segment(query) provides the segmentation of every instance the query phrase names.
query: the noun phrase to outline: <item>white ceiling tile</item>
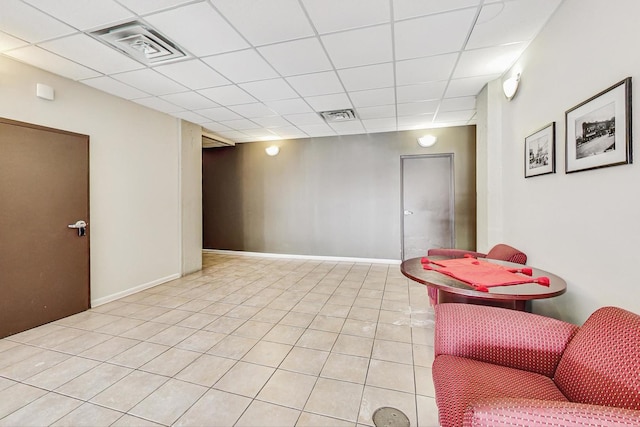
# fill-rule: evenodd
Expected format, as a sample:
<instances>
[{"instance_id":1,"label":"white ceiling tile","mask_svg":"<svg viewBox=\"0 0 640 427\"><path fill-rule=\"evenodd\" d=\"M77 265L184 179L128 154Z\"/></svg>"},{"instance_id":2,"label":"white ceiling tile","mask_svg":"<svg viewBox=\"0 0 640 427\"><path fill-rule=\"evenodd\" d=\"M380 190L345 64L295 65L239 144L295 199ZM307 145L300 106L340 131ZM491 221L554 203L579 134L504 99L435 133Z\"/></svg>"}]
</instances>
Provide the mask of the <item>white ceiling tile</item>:
<instances>
[{"instance_id":1,"label":"white ceiling tile","mask_svg":"<svg viewBox=\"0 0 640 427\"><path fill-rule=\"evenodd\" d=\"M365 129L360 120L351 121L330 123L330 127L335 130L338 135L359 134L365 133Z\"/></svg>"},{"instance_id":2,"label":"white ceiling tile","mask_svg":"<svg viewBox=\"0 0 640 427\"><path fill-rule=\"evenodd\" d=\"M260 140L275 140L279 139L274 132L268 129L260 128L256 129L249 129L243 130L244 133L253 138Z\"/></svg>"},{"instance_id":3,"label":"white ceiling tile","mask_svg":"<svg viewBox=\"0 0 640 427\"><path fill-rule=\"evenodd\" d=\"M345 87L349 91L357 91L371 89L376 89L394 86L394 72L392 63L387 63L340 70L337 71Z\"/></svg>"},{"instance_id":4,"label":"white ceiling tile","mask_svg":"<svg viewBox=\"0 0 640 427\"><path fill-rule=\"evenodd\" d=\"M146 98L141 98L132 100L137 103L156 110L166 113L175 113L182 110L182 108L156 97L150 97Z\"/></svg>"},{"instance_id":5,"label":"white ceiling tile","mask_svg":"<svg viewBox=\"0 0 640 427\"><path fill-rule=\"evenodd\" d=\"M349 97L351 98L352 102L355 107L363 107L395 104L395 90L391 87L386 88L349 92Z\"/></svg>"},{"instance_id":6,"label":"white ceiling tile","mask_svg":"<svg viewBox=\"0 0 640 427\"><path fill-rule=\"evenodd\" d=\"M408 116L398 117L398 130L420 129L427 128L433 126L433 114L424 114L426 115Z\"/></svg>"},{"instance_id":7,"label":"white ceiling tile","mask_svg":"<svg viewBox=\"0 0 640 427\"><path fill-rule=\"evenodd\" d=\"M476 107L476 96L465 96L467 97L449 98L443 99L441 103L439 108L439 112L445 112L467 110L474 110Z\"/></svg>"},{"instance_id":8,"label":"white ceiling tile","mask_svg":"<svg viewBox=\"0 0 640 427\"><path fill-rule=\"evenodd\" d=\"M446 53L455 52L461 50L473 23L475 15L475 9L466 9L454 12L397 22L394 27L395 37L395 56L397 60L436 55Z\"/></svg>"},{"instance_id":9,"label":"white ceiling tile","mask_svg":"<svg viewBox=\"0 0 640 427\"><path fill-rule=\"evenodd\" d=\"M111 0L94 1L78 0L24 0L32 5L45 12L81 30L85 30L100 26L105 26L116 22L130 19L134 16L131 12Z\"/></svg>"},{"instance_id":10,"label":"white ceiling tile","mask_svg":"<svg viewBox=\"0 0 640 427\"><path fill-rule=\"evenodd\" d=\"M393 0L394 18L398 20L415 17L450 11L467 7L477 7L483 0L431 0L427 1L405 0Z\"/></svg>"},{"instance_id":11,"label":"white ceiling tile","mask_svg":"<svg viewBox=\"0 0 640 427\"><path fill-rule=\"evenodd\" d=\"M526 47L526 43L517 43L509 45L493 47L467 51L462 53L453 75L454 78L472 77L481 75L500 74L510 67L520 56Z\"/></svg>"},{"instance_id":12,"label":"white ceiling tile","mask_svg":"<svg viewBox=\"0 0 640 427\"><path fill-rule=\"evenodd\" d=\"M228 106L229 105L234 105L252 103L258 101L242 89L233 85L223 86L199 90L198 92L203 95L222 105Z\"/></svg>"},{"instance_id":13,"label":"white ceiling tile","mask_svg":"<svg viewBox=\"0 0 640 427\"><path fill-rule=\"evenodd\" d=\"M0 52L24 46L26 46L28 43L24 41L5 33L0 32Z\"/></svg>"},{"instance_id":14,"label":"white ceiling tile","mask_svg":"<svg viewBox=\"0 0 640 427\"><path fill-rule=\"evenodd\" d=\"M237 119L235 120L225 121L221 121L220 123L231 128L236 130L253 129L259 128L260 126L252 121L247 119Z\"/></svg>"},{"instance_id":15,"label":"white ceiling tile","mask_svg":"<svg viewBox=\"0 0 640 427\"><path fill-rule=\"evenodd\" d=\"M346 94L333 94L331 95L325 95L310 97L304 98L315 111L324 111L348 108L353 108Z\"/></svg>"},{"instance_id":16,"label":"white ceiling tile","mask_svg":"<svg viewBox=\"0 0 640 427\"><path fill-rule=\"evenodd\" d=\"M238 140L244 141L248 141L251 140L249 136L244 133L240 131L233 130L231 131L222 131L216 132L220 135L235 142L238 142Z\"/></svg>"},{"instance_id":17,"label":"white ceiling tile","mask_svg":"<svg viewBox=\"0 0 640 427\"><path fill-rule=\"evenodd\" d=\"M106 76L99 77L83 80L81 82L92 87L119 97L131 100L131 99L147 97L149 96L149 94Z\"/></svg>"},{"instance_id":18,"label":"white ceiling tile","mask_svg":"<svg viewBox=\"0 0 640 427\"><path fill-rule=\"evenodd\" d=\"M270 44L310 36L314 33L298 1L294 0L270 0L266 1L246 0L211 0L214 5L232 24L236 29L254 45Z\"/></svg>"},{"instance_id":19,"label":"white ceiling tile","mask_svg":"<svg viewBox=\"0 0 640 427\"><path fill-rule=\"evenodd\" d=\"M396 62L396 84L401 85L406 85L434 81L445 80L450 78L459 53L453 53L442 55L406 60Z\"/></svg>"},{"instance_id":20,"label":"white ceiling tile","mask_svg":"<svg viewBox=\"0 0 640 427\"><path fill-rule=\"evenodd\" d=\"M209 67L197 59L185 61L154 67L154 69L159 72L185 86L194 90L226 85L230 84L231 82Z\"/></svg>"},{"instance_id":21,"label":"white ceiling tile","mask_svg":"<svg viewBox=\"0 0 640 427\"><path fill-rule=\"evenodd\" d=\"M136 13L142 15L149 13L158 11L172 7L182 4L191 2L193 0L118 0L121 4L128 8L132 10Z\"/></svg>"},{"instance_id":22,"label":"white ceiling tile","mask_svg":"<svg viewBox=\"0 0 640 427\"><path fill-rule=\"evenodd\" d=\"M235 83L239 83L260 80L275 78L280 77L267 62L253 49L238 51L204 58L202 60Z\"/></svg>"},{"instance_id":23,"label":"white ceiling tile","mask_svg":"<svg viewBox=\"0 0 640 427\"><path fill-rule=\"evenodd\" d=\"M256 98L264 102L267 101L272 101L296 98L299 96L284 79L279 78L277 79L265 80L238 84L240 87Z\"/></svg>"},{"instance_id":24,"label":"white ceiling tile","mask_svg":"<svg viewBox=\"0 0 640 427\"><path fill-rule=\"evenodd\" d=\"M466 49L494 46L510 43L532 40L547 20L549 16L560 4L560 0L532 1L521 1L502 2L483 6L475 26L467 43Z\"/></svg>"},{"instance_id":25,"label":"white ceiling tile","mask_svg":"<svg viewBox=\"0 0 640 427\"><path fill-rule=\"evenodd\" d=\"M348 1L340 0L303 0L304 5L317 31L321 34L372 25L390 22L390 9L388 0L352 0Z\"/></svg>"},{"instance_id":26,"label":"white ceiling tile","mask_svg":"<svg viewBox=\"0 0 640 427\"><path fill-rule=\"evenodd\" d=\"M396 118L379 118L377 119L363 119L362 123L367 131L372 132L378 132L395 131L397 128Z\"/></svg>"},{"instance_id":27,"label":"white ceiling tile","mask_svg":"<svg viewBox=\"0 0 640 427\"><path fill-rule=\"evenodd\" d=\"M212 108L201 110L194 111L199 114L212 120L220 122L220 121L240 119L243 117L236 113L229 110L229 109L222 107L218 107L216 108Z\"/></svg>"},{"instance_id":28,"label":"white ceiling tile","mask_svg":"<svg viewBox=\"0 0 640 427\"><path fill-rule=\"evenodd\" d=\"M242 38L206 1L181 7L145 17L146 21L183 48L198 56L203 56L246 48L248 44Z\"/></svg>"},{"instance_id":29,"label":"white ceiling tile","mask_svg":"<svg viewBox=\"0 0 640 427\"><path fill-rule=\"evenodd\" d=\"M317 38L309 38L262 47L257 49L273 67L283 76L287 76L332 70L332 67L320 43Z\"/></svg>"},{"instance_id":30,"label":"white ceiling tile","mask_svg":"<svg viewBox=\"0 0 640 427\"><path fill-rule=\"evenodd\" d=\"M163 99L188 110L195 110L219 107L219 105L207 98L195 92L189 91L190 92L185 92L159 96Z\"/></svg>"},{"instance_id":31,"label":"white ceiling tile","mask_svg":"<svg viewBox=\"0 0 640 427\"><path fill-rule=\"evenodd\" d=\"M336 68L346 68L392 61L393 59L391 29L390 25L382 25L368 28L348 31L322 36L321 39L332 61Z\"/></svg>"},{"instance_id":32,"label":"white ceiling tile","mask_svg":"<svg viewBox=\"0 0 640 427\"><path fill-rule=\"evenodd\" d=\"M311 96L338 93L343 92L343 87L334 70L326 72L302 75L285 78L290 84L301 96Z\"/></svg>"},{"instance_id":33,"label":"white ceiling tile","mask_svg":"<svg viewBox=\"0 0 640 427\"><path fill-rule=\"evenodd\" d=\"M439 104L439 100L431 100L429 101L423 101L408 103L399 103L397 106L398 116L407 116L425 114L431 114L435 113L437 108Z\"/></svg>"},{"instance_id":34,"label":"white ceiling tile","mask_svg":"<svg viewBox=\"0 0 640 427\"><path fill-rule=\"evenodd\" d=\"M258 118L263 118L277 115L275 112L262 103L253 103L249 104L245 104L233 106L230 106L229 109L247 118L253 119Z\"/></svg>"},{"instance_id":35,"label":"white ceiling tile","mask_svg":"<svg viewBox=\"0 0 640 427\"><path fill-rule=\"evenodd\" d=\"M183 111L181 112L176 112L171 114L176 117L177 117L195 124L200 124L204 123L209 122L209 119L191 111Z\"/></svg>"},{"instance_id":36,"label":"white ceiling tile","mask_svg":"<svg viewBox=\"0 0 640 427\"><path fill-rule=\"evenodd\" d=\"M285 100L275 101L266 102L265 104L271 109L282 115L289 114L308 112L314 111L303 99L299 98L289 99Z\"/></svg>"},{"instance_id":37,"label":"white ceiling tile","mask_svg":"<svg viewBox=\"0 0 640 427\"><path fill-rule=\"evenodd\" d=\"M144 67L142 64L107 46L87 35L80 33L40 44L40 46L52 52L78 63L80 63L104 74L109 74L139 69Z\"/></svg>"},{"instance_id":38,"label":"white ceiling tile","mask_svg":"<svg viewBox=\"0 0 640 427\"><path fill-rule=\"evenodd\" d=\"M289 126L292 124L280 116L273 116L271 117L260 117L252 118L252 122L253 121L257 123L266 128L275 128Z\"/></svg>"},{"instance_id":39,"label":"white ceiling tile","mask_svg":"<svg viewBox=\"0 0 640 427\"><path fill-rule=\"evenodd\" d=\"M295 114L282 116L287 120L297 126L308 125L319 125L325 123L323 119L316 113L303 113L299 114Z\"/></svg>"},{"instance_id":40,"label":"white ceiling tile","mask_svg":"<svg viewBox=\"0 0 640 427\"><path fill-rule=\"evenodd\" d=\"M309 136L313 137L332 136L337 134L330 126L325 123L321 124L311 125L301 125L297 127L304 132Z\"/></svg>"},{"instance_id":41,"label":"white ceiling tile","mask_svg":"<svg viewBox=\"0 0 640 427\"><path fill-rule=\"evenodd\" d=\"M445 96L448 98L467 96L476 96L488 82L497 78L501 75L492 75L490 76L483 76L457 79L450 80Z\"/></svg>"},{"instance_id":42,"label":"white ceiling tile","mask_svg":"<svg viewBox=\"0 0 640 427\"><path fill-rule=\"evenodd\" d=\"M466 111L444 112L438 113L435 119L435 122L461 122L459 121L465 122L471 119L475 111L473 110L468 110Z\"/></svg>"},{"instance_id":43,"label":"white ceiling tile","mask_svg":"<svg viewBox=\"0 0 640 427\"><path fill-rule=\"evenodd\" d=\"M398 103L402 103L438 99L442 98L447 82L443 81L441 82L432 82L416 85L400 86L396 88L397 100Z\"/></svg>"},{"instance_id":44,"label":"white ceiling tile","mask_svg":"<svg viewBox=\"0 0 640 427\"><path fill-rule=\"evenodd\" d=\"M298 128L292 126L290 127L274 129L272 131L282 139L289 139L306 138L308 135L304 132Z\"/></svg>"},{"instance_id":45,"label":"white ceiling tile","mask_svg":"<svg viewBox=\"0 0 640 427\"><path fill-rule=\"evenodd\" d=\"M6 55L31 65L68 78L74 80L80 80L99 76L100 74L90 69L35 46L29 46L17 49L3 53Z\"/></svg>"},{"instance_id":46,"label":"white ceiling tile","mask_svg":"<svg viewBox=\"0 0 640 427\"><path fill-rule=\"evenodd\" d=\"M225 131L231 131L232 129L226 126L216 122L205 122L207 123L202 123L201 126L212 132Z\"/></svg>"},{"instance_id":47,"label":"white ceiling tile","mask_svg":"<svg viewBox=\"0 0 640 427\"><path fill-rule=\"evenodd\" d=\"M357 116L361 119L393 118L395 121L396 113L396 105L385 105L381 106L377 106L357 108L356 112Z\"/></svg>"},{"instance_id":48,"label":"white ceiling tile","mask_svg":"<svg viewBox=\"0 0 640 427\"><path fill-rule=\"evenodd\" d=\"M172 93L183 92L188 89L171 80L157 72L151 69L142 69L119 74L113 75L114 78L129 85L154 95L163 95Z\"/></svg>"},{"instance_id":49,"label":"white ceiling tile","mask_svg":"<svg viewBox=\"0 0 640 427\"><path fill-rule=\"evenodd\" d=\"M2 0L2 10L0 14L0 27L6 33L15 37L31 42L38 42L70 34L76 31L75 29L18 0ZM23 24L28 22L28 26Z\"/></svg>"}]
</instances>

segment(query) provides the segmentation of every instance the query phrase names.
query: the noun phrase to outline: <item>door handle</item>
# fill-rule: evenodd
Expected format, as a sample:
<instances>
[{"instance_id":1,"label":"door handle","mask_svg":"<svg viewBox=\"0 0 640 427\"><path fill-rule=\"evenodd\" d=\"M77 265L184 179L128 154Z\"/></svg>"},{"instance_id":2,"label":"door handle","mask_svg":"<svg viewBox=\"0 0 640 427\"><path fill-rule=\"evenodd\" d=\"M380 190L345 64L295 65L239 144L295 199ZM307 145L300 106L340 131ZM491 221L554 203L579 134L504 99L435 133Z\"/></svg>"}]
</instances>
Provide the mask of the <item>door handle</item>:
<instances>
[{"instance_id":1,"label":"door handle","mask_svg":"<svg viewBox=\"0 0 640 427\"><path fill-rule=\"evenodd\" d=\"M78 230L78 236L80 237L85 236L86 232L86 228L88 224L84 221L83 220L79 220L74 224L69 224L68 227L69 228Z\"/></svg>"},{"instance_id":2,"label":"door handle","mask_svg":"<svg viewBox=\"0 0 640 427\"><path fill-rule=\"evenodd\" d=\"M413 213L413 211L408 210L404 210L404 214L405 216L412 215Z\"/></svg>"}]
</instances>

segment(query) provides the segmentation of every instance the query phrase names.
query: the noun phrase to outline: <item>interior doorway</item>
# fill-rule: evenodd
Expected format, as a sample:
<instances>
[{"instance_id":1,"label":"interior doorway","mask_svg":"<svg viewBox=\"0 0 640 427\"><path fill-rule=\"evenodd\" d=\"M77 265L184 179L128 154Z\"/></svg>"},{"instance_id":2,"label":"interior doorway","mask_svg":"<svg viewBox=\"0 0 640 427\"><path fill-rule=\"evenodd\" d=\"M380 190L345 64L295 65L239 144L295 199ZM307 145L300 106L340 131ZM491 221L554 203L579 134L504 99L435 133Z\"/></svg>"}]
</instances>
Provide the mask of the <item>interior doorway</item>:
<instances>
[{"instance_id":1,"label":"interior doorway","mask_svg":"<svg viewBox=\"0 0 640 427\"><path fill-rule=\"evenodd\" d=\"M401 198L402 259L425 256L429 248L453 247L455 239L454 214L455 204L454 181L454 153L443 154L408 156L401 156Z\"/></svg>"},{"instance_id":2,"label":"interior doorway","mask_svg":"<svg viewBox=\"0 0 640 427\"><path fill-rule=\"evenodd\" d=\"M89 236L89 163L89 136L78 134L0 118L0 198L2 205L0 212L0 282L3 296L0 300L0 337L11 335L88 309L90 305Z\"/></svg>"}]
</instances>

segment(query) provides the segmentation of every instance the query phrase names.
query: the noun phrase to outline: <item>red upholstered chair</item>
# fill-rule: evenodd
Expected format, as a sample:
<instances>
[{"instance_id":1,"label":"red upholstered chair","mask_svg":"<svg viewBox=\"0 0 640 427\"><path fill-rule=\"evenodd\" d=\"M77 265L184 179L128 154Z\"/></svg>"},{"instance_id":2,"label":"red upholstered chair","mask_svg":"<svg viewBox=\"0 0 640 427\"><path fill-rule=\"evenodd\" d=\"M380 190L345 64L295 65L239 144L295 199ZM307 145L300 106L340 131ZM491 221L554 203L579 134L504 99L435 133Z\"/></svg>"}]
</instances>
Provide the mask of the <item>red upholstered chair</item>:
<instances>
[{"instance_id":1,"label":"red upholstered chair","mask_svg":"<svg viewBox=\"0 0 640 427\"><path fill-rule=\"evenodd\" d=\"M428 250L428 256L442 256L452 258L462 258L468 255L478 258L485 258L505 261L522 264L526 264L527 258L526 254L517 249L505 244L496 244L487 254L468 250L456 249L436 248ZM427 291L432 305L437 304L437 289L431 286L427 286Z\"/></svg>"},{"instance_id":2,"label":"red upholstered chair","mask_svg":"<svg viewBox=\"0 0 640 427\"><path fill-rule=\"evenodd\" d=\"M593 313L581 327L535 314L487 306L449 303L436 305L435 355L432 372L441 427L556 426L640 426L640 316L617 307L604 307Z\"/></svg>"}]
</instances>

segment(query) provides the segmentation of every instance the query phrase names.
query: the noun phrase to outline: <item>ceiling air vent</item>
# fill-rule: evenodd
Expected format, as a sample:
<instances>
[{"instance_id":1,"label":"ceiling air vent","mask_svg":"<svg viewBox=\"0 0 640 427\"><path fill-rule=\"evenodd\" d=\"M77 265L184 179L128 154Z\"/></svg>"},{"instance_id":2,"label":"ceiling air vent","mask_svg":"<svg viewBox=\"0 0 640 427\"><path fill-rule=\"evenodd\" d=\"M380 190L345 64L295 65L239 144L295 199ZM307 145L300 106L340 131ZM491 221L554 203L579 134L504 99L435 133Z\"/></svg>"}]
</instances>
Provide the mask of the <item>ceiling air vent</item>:
<instances>
[{"instance_id":1,"label":"ceiling air vent","mask_svg":"<svg viewBox=\"0 0 640 427\"><path fill-rule=\"evenodd\" d=\"M357 118L353 109L343 109L341 110L337 110L318 112L323 118L326 122L330 123L335 122L342 122L354 120Z\"/></svg>"},{"instance_id":2,"label":"ceiling air vent","mask_svg":"<svg viewBox=\"0 0 640 427\"><path fill-rule=\"evenodd\" d=\"M106 44L124 53L145 64L154 64L186 57L187 55L172 42L162 35L156 30L146 25L136 21L135 21L95 31L89 34Z\"/></svg>"}]
</instances>

